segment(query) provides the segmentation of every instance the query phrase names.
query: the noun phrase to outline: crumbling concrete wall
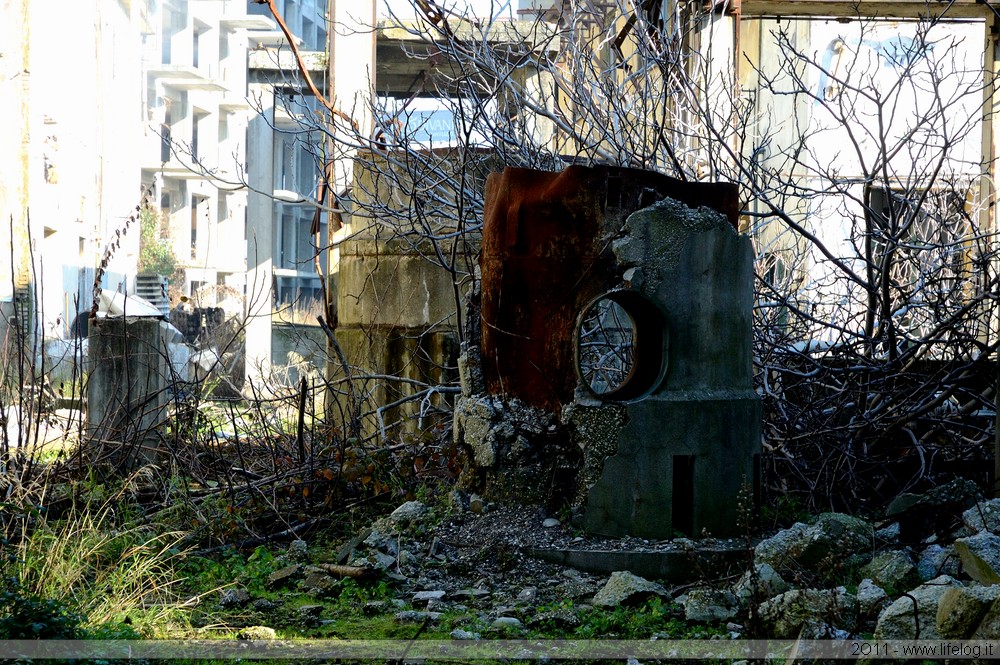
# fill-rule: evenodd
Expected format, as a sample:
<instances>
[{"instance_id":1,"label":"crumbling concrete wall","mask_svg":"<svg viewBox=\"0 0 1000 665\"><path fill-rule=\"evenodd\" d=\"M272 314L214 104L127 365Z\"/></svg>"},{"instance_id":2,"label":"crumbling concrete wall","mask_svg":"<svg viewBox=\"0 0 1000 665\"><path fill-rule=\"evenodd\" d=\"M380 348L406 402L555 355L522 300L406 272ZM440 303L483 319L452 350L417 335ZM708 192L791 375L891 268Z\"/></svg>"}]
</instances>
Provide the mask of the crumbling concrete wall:
<instances>
[{"instance_id":1,"label":"crumbling concrete wall","mask_svg":"<svg viewBox=\"0 0 1000 665\"><path fill-rule=\"evenodd\" d=\"M456 365L459 349L460 294L472 275L477 239L470 234L458 234L456 221L430 210L425 213L413 212L429 205L416 200L423 185L409 184L415 176L404 165L380 155L362 154L355 163L353 192L357 200L344 241L338 245L337 304L336 337L354 374L354 394L365 403L352 406L345 389L332 397L342 414L358 408L369 413L380 407L380 418L368 418L363 425L368 433L396 423L409 432L439 423L442 414L450 413L452 395L441 392L428 392L428 387L453 383L457 374ZM331 353L328 375L333 381L344 378L338 357ZM444 153L432 157L443 168L461 168ZM454 275L441 264L454 260Z\"/></svg>"},{"instance_id":2,"label":"crumbling concrete wall","mask_svg":"<svg viewBox=\"0 0 1000 665\"><path fill-rule=\"evenodd\" d=\"M731 535L737 528L737 494L754 483L754 459L760 447L759 401L751 385L752 250L749 238L735 232L738 207L736 186L680 182L658 174L627 169L571 167L557 174L510 168L489 178L484 219L481 290L470 297L468 345L460 363L464 392L456 408L455 437L470 454L464 482L491 498L570 503L580 525L597 533L665 538L677 532ZM607 345L610 382L594 380L593 345ZM602 329L603 338L582 339L595 311L622 321Z\"/></svg>"}]
</instances>

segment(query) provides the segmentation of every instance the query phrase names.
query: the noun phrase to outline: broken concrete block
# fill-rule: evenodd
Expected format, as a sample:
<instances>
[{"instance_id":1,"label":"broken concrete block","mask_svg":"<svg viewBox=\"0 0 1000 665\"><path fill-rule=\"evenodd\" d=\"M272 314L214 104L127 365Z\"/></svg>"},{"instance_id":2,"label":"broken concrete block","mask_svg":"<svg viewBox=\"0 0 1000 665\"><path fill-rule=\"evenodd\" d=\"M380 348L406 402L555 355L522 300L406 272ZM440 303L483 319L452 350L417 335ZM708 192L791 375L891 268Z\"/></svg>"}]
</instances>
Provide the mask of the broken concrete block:
<instances>
[{"instance_id":1,"label":"broken concrete block","mask_svg":"<svg viewBox=\"0 0 1000 665\"><path fill-rule=\"evenodd\" d=\"M983 587L979 585L970 587L956 587L947 589L939 599L936 621L938 631L943 639L968 639L979 626L989 610L1000 597L1000 586Z\"/></svg>"},{"instance_id":2,"label":"broken concrete block","mask_svg":"<svg viewBox=\"0 0 1000 665\"><path fill-rule=\"evenodd\" d=\"M985 530L995 534L1000 534L1000 498L977 502L974 506L965 511L962 515L962 522L973 531L977 532Z\"/></svg>"},{"instance_id":3,"label":"broken concrete block","mask_svg":"<svg viewBox=\"0 0 1000 665\"><path fill-rule=\"evenodd\" d=\"M417 501L407 501L396 508L389 516L389 522L398 526L416 523L423 519L429 512L429 508L421 502Z\"/></svg>"},{"instance_id":4,"label":"broken concrete block","mask_svg":"<svg viewBox=\"0 0 1000 665\"><path fill-rule=\"evenodd\" d=\"M1000 583L1000 537L987 531L983 531L971 537L957 539L953 545L960 558L963 570L971 577L978 582L985 585L991 585Z\"/></svg>"},{"instance_id":5,"label":"broken concrete block","mask_svg":"<svg viewBox=\"0 0 1000 665\"><path fill-rule=\"evenodd\" d=\"M889 597L885 590L878 586L870 579L865 578L859 584L856 593L859 606L859 613L861 617L873 617L882 607L887 601Z\"/></svg>"},{"instance_id":6,"label":"broken concrete block","mask_svg":"<svg viewBox=\"0 0 1000 665\"><path fill-rule=\"evenodd\" d=\"M957 580L945 575L929 581L910 591L908 595L899 598L881 612L874 633L875 638L881 640L930 640L942 638L937 628L937 614L940 601L949 588L962 586Z\"/></svg>"},{"instance_id":7,"label":"broken concrete block","mask_svg":"<svg viewBox=\"0 0 1000 665\"><path fill-rule=\"evenodd\" d=\"M816 635L828 634L837 629L853 631L857 623L858 605L856 597L846 592L844 586L833 589L798 589L788 591L762 604L759 609L759 617L768 630L770 636L782 639L795 639L804 630Z\"/></svg>"},{"instance_id":8,"label":"broken concrete block","mask_svg":"<svg viewBox=\"0 0 1000 665\"><path fill-rule=\"evenodd\" d=\"M725 621L733 618L737 615L739 607L736 596L731 592L723 590L707 589L694 589L689 592L684 603L685 617L688 621L705 622Z\"/></svg>"},{"instance_id":9,"label":"broken concrete block","mask_svg":"<svg viewBox=\"0 0 1000 665\"><path fill-rule=\"evenodd\" d=\"M835 580L843 575L845 566L865 562L871 555L874 538L874 529L867 522L852 516L836 513L826 513L818 516L812 524L798 523L759 543L754 552L756 562L769 564L780 574L797 572L804 569L815 573L824 580Z\"/></svg>"},{"instance_id":10,"label":"broken concrete block","mask_svg":"<svg viewBox=\"0 0 1000 665\"><path fill-rule=\"evenodd\" d=\"M668 597L669 595L662 586L626 571L613 572L606 584L597 593L593 599L593 604L598 606L613 607L624 605L641 603L653 595Z\"/></svg>"},{"instance_id":11,"label":"broken concrete block","mask_svg":"<svg viewBox=\"0 0 1000 665\"><path fill-rule=\"evenodd\" d=\"M873 560L861 568L860 573L882 588L898 589L909 588L917 583L917 570L912 559L907 553L897 550L889 550L876 555Z\"/></svg>"},{"instance_id":12,"label":"broken concrete block","mask_svg":"<svg viewBox=\"0 0 1000 665\"><path fill-rule=\"evenodd\" d=\"M958 554L955 550L953 545L944 546L933 544L926 547L921 553L917 565L917 571L919 579L924 582L942 575L957 576L960 571L960 562Z\"/></svg>"},{"instance_id":13,"label":"broken concrete block","mask_svg":"<svg viewBox=\"0 0 1000 665\"><path fill-rule=\"evenodd\" d=\"M789 586L785 581L775 570L772 566L766 563L759 563L754 565L754 570L748 570L734 586L734 591L741 605L745 606L754 601L762 602L779 595L788 590Z\"/></svg>"}]
</instances>

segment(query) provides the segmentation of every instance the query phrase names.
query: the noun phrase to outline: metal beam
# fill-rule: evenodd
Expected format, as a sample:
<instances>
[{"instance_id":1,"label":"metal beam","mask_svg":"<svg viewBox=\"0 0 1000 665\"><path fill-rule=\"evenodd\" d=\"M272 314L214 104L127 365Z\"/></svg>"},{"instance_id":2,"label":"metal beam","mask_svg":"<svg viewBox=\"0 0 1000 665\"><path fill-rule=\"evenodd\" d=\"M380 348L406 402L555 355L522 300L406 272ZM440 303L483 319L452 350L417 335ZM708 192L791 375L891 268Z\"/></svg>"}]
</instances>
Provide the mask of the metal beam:
<instances>
[{"instance_id":1,"label":"metal beam","mask_svg":"<svg viewBox=\"0 0 1000 665\"><path fill-rule=\"evenodd\" d=\"M742 13L744 17L759 16L791 17L806 16L845 18L869 17L911 19L938 17L958 19L981 19L992 18L1000 3L983 0L903 0L889 1L867 0L850 1L840 0L742 0Z\"/></svg>"}]
</instances>

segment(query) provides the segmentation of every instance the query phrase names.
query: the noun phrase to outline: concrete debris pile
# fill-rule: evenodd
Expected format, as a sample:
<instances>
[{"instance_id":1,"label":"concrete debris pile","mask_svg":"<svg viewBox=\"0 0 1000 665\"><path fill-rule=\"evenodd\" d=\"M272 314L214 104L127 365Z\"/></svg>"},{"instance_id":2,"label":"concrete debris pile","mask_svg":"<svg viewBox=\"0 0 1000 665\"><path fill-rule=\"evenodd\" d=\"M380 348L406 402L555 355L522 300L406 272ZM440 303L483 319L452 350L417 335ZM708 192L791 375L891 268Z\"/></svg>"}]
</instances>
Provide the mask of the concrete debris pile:
<instances>
[{"instance_id":1,"label":"concrete debris pile","mask_svg":"<svg viewBox=\"0 0 1000 665\"><path fill-rule=\"evenodd\" d=\"M695 633L703 623L707 634L732 638L841 639L870 635L883 640L996 639L1000 634L1000 585L992 583L1000 574L1000 561L996 560L997 523L989 517L1000 512L1000 500L978 500L957 515L954 529L929 534L925 542L902 542L898 521L877 526L846 514L826 513L794 525L756 543L747 560L673 580L643 576L628 570L600 573L542 561L528 555L528 550L556 546L587 548L606 547L609 561L617 547L650 554L692 542L668 543L638 539L602 540L568 528L537 507L514 509L498 503L478 504L474 513L468 497L455 492L448 505L431 507L410 501L369 527L337 551L335 564L309 564L305 543L294 543L285 556L288 564L270 576L269 587L308 594L320 601L337 595L338 578L348 575L384 579L393 591L392 598L369 602L361 609L368 614L392 612L399 622L443 621L450 616L465 616L453 639L477 639L500 629L507 635L542 625L570 631L596 609L638 606L657 597L671 617L688 622ZM265 602L229 592L219 598L220 604L263 607Z\"/></svg>"}]
</instances>

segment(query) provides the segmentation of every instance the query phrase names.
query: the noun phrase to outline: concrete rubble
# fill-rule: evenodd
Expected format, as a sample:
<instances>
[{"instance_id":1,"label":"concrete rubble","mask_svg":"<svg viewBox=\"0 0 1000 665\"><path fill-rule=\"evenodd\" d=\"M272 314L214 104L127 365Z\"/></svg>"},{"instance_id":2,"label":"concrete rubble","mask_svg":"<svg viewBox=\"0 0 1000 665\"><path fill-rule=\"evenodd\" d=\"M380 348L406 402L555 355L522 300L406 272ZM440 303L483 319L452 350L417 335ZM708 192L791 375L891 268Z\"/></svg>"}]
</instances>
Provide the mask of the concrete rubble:
<instances>
[{"instance_id":1,"label":"concrete rubble","mask_svg":"<svg viewBox=\"0 0 1000 665\"><path fill-rule=\"evenodd\" d=\"M622 552L654 554L705 545L686 539L659 541L636 538L609 539L584 535L568 526L543 526L551 517L544 508L486 503L480 513L473 513L461 497L451 497L447 506L429 506L414 501L397 507L396 518L380 518L339 553L343 564L374 569L395 591L395 599L379 602L381 611L391 610L400 622L438 621L455 611L471 617L457 629L453 639L476 639L487 634L517 635L527 627L550 626L572 631L592 609L639 606L655 597L669 615L690 623L725 628L728 638L839 639L873 634L876 639L996 639L1000 634L1000 586L979 582L983 565L998 573L988 561L967 568L960 562L953 573L920 580L916 564L925 545L884 538L887 532L862 519L829 512L761 539L745 561L728 563L725 570L703 570L678 580L642 576L626 569L599 574L530 557L528 551L575 546L605 553L610 560ZM298 589L319 598L340 583L321 568L292 563L272 575L271 588ZM970 537L965 526L930 534L948 552L951 542L984 540L996 536L985 530ZM851 566L832 565L837 560L851 560ZM253 600L241 595L237 601L243 606ZM297 559L292 547L285 560Z\"/></svg>"}]
</instances>

